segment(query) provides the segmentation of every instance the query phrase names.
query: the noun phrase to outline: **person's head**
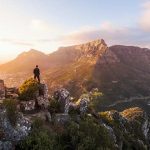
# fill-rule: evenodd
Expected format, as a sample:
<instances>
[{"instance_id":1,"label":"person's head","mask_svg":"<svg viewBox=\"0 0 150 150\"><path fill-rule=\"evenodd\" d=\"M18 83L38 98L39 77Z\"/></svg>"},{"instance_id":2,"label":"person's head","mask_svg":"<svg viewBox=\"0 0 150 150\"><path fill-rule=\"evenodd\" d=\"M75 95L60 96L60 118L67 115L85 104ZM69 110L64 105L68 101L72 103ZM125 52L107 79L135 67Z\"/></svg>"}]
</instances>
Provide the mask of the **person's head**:
<instances>
[{"instance_id":1,"label":"person's head","mask_svg":"<svg viewBox=\"0 0 150 150\"><path fill-rule=\"evenodd\" d=\"M38 68L38 65L36 65L36 68Z\"/></svg>"}]
</instances>

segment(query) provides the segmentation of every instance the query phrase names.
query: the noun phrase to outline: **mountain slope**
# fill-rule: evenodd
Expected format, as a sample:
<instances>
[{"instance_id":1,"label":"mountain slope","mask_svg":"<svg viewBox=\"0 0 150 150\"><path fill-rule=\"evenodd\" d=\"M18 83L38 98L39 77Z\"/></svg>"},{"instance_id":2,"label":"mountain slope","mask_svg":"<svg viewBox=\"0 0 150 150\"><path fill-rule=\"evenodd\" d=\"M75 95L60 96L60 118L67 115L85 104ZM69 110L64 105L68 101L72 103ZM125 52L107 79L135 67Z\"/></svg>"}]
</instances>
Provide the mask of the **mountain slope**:
<instances>
[{"instance_id":1,"label":"mountain slope","mask_svg":"<svg viewBox=\"0 0 150 150\"><path fill-rule=\"evenodd\" d=\"M103 39L90 42L84 44L60 48L59 50L51 54L47 55L40 52L34 50L24 53L19 56L14 60L6 64L0 66L0 71L11 72L15 73L23 71L27 72L32 72L33 67L37 64L39 65L42 71L42 78L44 78L48 84L50 91L53 92L55 88L62 87L66 87L70 91L72 95L76 96L81 95L82 92L87 90L89 91L93 88L99 88L99 90L103 92L107 99L111 101L123 99L135 96L149 96L150 90L150 50L148 49L131 46L123 46L119 45L108 47ZM25 75L24 79L28 77Z\"/></svg>"},{"instance_id":2,"label":"mountain slope","mask_svg":"<svg viewBox=\"0 0 150 150\"><path fill-rule=\"evenodd\" d=\"M21 53L15 60L14 58L14 60L2 65L0 65L0 72L11 73L24 72L28 72L32 70L35 66L36 64L40 65L41 68L44 69L48 68L48 56L45 54L39 51L31 49L30 51Z\"/></svg>"},{"instance_id":3,"label":"mountain slope","mask_svg":"<svg viewBox=\"0 0 150 150\"><path fill-rule=\"evenodd\" d=\"M102 92L106 95L107 99L114 100L118 100L136 96L148 96L150 92L150 87L149 89L150 81L150 53L149 49L142 48L131 46L124 46L118 45L107 48L106 43L101 44L99 43L98 45L86 44L81 51L82 51L82 56L73 63L67 65L63 65L59 68L56 68L47 72L46 78L49 85L50 89L52 89L63 86L67 87L74 95L80 95L83 91L98 87ZM83 51L85 49L86 53L84 56ZM96 54L93 52L97 52Z\"/></svg>"}]
</instances>

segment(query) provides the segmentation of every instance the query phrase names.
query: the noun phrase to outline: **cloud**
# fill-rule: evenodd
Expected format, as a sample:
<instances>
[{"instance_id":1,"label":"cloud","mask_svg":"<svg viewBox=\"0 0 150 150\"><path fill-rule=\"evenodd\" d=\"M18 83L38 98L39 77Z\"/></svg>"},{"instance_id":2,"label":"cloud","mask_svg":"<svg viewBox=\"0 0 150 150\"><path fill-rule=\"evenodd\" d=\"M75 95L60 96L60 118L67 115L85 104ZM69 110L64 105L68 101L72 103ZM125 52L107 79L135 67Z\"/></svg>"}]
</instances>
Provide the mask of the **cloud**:
<instances>
[{"instance_id":1,"label":"cloud","mask_svg":"<svg viewBox=\"0 0 150 150\"><path fill-rule=\"evenodd\" d=\"M33 44L32 43L25 40L18 40L11 38L13 39L9 38L0 38L0 42L5 43L16 45L29 46L33 46Z\"/></svg>"},{"instance_id":2,"label":"cloud","mask_svg":"<svg viewBox=\"0 0 150 150\"><path fill-rule=\"evenodd\" d=\"M142 10L139 22L141 27L142 27L142 29L146 31L150 31L150 18L149 20L150 16L150 1L146 1L148 2L144 2L142 5Z\"/></svg>"},{"instance_id":3,"label":"cloud","mask_svg":"<svg viewBox=\"0 0 150 150\"><path fill-rule=\"evenodd\" d=\"M45 21L45 20L38 19L35 19L31 20L29 28L32 34L39 34L41 36L49 36L51 34L52 36L56 36L63 32L58 26L50 22Z\"/></svg>"},{"instance_id":4,"label":"cloud","mask_svg":"<svg viewBox=\"0 0 150 150\"><path fill-rule=\"evenodd\" d=\"M49 31L51 27L50 28L49 24L42 20L37 19L33 19L31 22L31 26L30 26L32 30L39 31L43 31L41 32L45 31Z\"/></svg>"},{"instance_id":5,"label":"cloud","mask_svg":"<svg viewBox=\"0 0 150 150\"><path fill-rule=\"evenodd\" d=\"M70 33L66 35L61 36L58 38L52 40L51 38L50 41L53 41L61 43L64 46L79 44L81 44L85 42L88 42L92 40L99 39L103 38L109 46L114 45L131 45L135 46L148 47L150 48L150 43L149 45L150 38L149 34L147 32L143 32L143 30L139 27L120 27L113 24L109 22L104 22L98 27L83 27L76 31ZM48 42L48 39L47 40Z\"/></svg>"}]
</instances>

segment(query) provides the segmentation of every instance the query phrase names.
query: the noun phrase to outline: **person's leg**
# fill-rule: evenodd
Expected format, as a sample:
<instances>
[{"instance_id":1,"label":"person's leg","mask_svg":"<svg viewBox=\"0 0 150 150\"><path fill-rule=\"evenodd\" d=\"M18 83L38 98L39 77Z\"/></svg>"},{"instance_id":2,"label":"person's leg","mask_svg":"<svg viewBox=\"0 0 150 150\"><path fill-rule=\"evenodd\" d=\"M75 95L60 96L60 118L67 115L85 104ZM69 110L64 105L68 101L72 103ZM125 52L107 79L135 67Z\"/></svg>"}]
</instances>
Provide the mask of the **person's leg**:
<instances>
[{"instance_id":1,"label":"person's leg","mask_svg":"<svg viewBox=\"0 0 150 150\"><path fill-rule=\"evenodd\" d=\"M36 75L34 75L34 79L36 80Z\"/></svg>"},{"instance_id":2,"label":"person's leg","mask_svg":"<svg viewBox=\"0 0 150 150\"><path fill-rule=\"evenodd\" d=\"M40 76L38 74L37 78L39 83L40 83Z\"/></svg>"}]
</instances>

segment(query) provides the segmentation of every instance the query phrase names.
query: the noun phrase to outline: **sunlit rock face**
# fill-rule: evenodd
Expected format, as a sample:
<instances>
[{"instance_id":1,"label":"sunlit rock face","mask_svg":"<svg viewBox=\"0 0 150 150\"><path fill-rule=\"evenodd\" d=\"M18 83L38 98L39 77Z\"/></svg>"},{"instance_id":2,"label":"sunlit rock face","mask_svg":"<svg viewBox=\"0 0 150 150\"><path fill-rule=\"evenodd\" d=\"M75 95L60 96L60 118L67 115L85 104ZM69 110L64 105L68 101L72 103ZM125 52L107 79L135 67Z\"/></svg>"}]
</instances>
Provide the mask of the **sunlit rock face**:
<instances>
[{"instance_id":1,"label":"sunlit rock face","mask_svg":"<svg viewBox=\"0 0 150 150\"><path fill-rule=\"evenodd\" d=\"M30 121L26 118L20 113L18 115L16 123L16 126L12 126L12 125L8 119L7 117L6 110L4 109L0 109L0 132L1 130L3 134L1 134L0 141L0 149L7 150L12 150L12 148L13 144L19 142L19 141L24 139L29 133L31 129L31 125Z\"/></svg>"},{"instance_id":2,"label":"sunlit rock face","mask_svg":"<svg viewBox=\"0 0 150 150\"><path fill-rule=\"evenodd\" d=\"M124 118L126 118L131 125L131 126L134 130L135 133L147 140L150 140L149 137L150 139L149 134L150 136L150 119L146 113L141 109L137 107L133 108L132 108L125 110L121 113ZM136 128L138 124L141 124L137 127L139 128Z\"/></svg>"},{"instance_id":3,"label":"sunlit rock face","mask_svg":"<svg viewBox=\"0 0 150 150\"><path fill-rule=\"evenodd\" d=\"M103 39L100 39L96 40L83 44L75 46L73 47L77 50L80 51L81 55L80 56L81 58L85 57L89 58L90 57L94 57L92 58L99 56L103 54L107 48L107 45Z\"/></svg>"}]
</instances>

